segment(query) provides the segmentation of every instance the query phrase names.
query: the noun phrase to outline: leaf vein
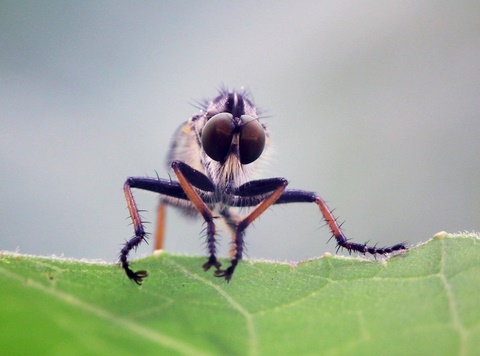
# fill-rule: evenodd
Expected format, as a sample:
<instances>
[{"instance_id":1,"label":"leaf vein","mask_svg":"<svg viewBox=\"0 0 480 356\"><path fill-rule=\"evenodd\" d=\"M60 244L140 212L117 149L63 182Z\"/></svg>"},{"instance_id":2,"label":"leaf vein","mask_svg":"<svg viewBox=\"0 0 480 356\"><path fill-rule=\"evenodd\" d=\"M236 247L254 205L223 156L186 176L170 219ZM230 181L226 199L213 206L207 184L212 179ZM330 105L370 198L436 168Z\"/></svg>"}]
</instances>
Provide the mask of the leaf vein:
<instances>
[{"instance_id":1,"label":"leaf vein","mask_svg":"<svg viewBox=\"0 0 480 356\"><path fill-rule=\"evenodd\" d=\"M441 241L441 253L439 277L444 287L446 294L449 306L450 313L453 324L454 329L458 332L460 339L460 346L459 355L467 355L466 345L467 343L468 331L462 323L458 311L457 305L452 287L449 282L446 276L445 270L446 254L446 250L445 241L443 238Z\"/></svg>"},{"instance_id":2,"label":"leaf vein","mask_svg":"<svg viewBox=\"0 0 480 356\"><path fill-rule=\"evenodd\" d=\"M249 347L251 355L256 355L258 350L258 343L257 336L255 330L255 326L253 320L253 315L246 309L240 304L229 294L223 289L217 285L193 272L192 272L181 265L173 261L168 262L173 265L178 269L187 275L201 282L217 291L229 304L243 316L245 320L249 337L250 343Z\"/></svg>"}]
</instances>

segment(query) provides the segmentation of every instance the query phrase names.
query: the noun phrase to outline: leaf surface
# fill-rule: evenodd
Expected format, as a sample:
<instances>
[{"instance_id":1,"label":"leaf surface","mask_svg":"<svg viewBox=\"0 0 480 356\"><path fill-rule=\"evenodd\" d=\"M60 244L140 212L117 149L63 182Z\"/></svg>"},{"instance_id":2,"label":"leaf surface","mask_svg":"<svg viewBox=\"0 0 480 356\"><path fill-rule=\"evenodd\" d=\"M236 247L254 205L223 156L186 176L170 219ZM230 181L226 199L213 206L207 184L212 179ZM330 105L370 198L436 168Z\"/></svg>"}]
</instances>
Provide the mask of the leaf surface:
<instances>
[{"instance_id":1,"label":"leaf surface","mask_svg":"<svg viewBox=\"0 0 480 356\"><path fill-rule=\"evenodd\" d=\"M147 269L150 275L140 287L129 281L118 265L88 263L79 261L32 257L4 252L0 254L0 345L5 354L63 354L108 353L261 355L318 354L449 354L472 355L480 350L480 239L475 235L451 235L441 232L428 242L387 260L371 260L327 255L321 258L295 264L245 261L238 268L230 284L200 269L206 258L165 254L132 262L133 269Z\"/></svg>"}]
</instances>

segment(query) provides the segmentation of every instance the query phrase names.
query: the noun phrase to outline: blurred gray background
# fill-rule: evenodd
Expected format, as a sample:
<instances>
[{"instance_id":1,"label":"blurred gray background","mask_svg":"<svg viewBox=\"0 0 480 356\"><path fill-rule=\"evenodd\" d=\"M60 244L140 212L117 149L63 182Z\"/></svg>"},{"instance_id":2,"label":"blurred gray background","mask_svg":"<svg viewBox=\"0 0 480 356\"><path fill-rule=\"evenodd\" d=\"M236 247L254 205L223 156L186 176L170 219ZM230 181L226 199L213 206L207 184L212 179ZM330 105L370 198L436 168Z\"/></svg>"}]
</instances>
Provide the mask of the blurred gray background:
<instances>
[{"instance_id":1,"label":"blurred gray background","mask_svg":"<svg viewBox=\"0 0 480 356\"><path fill-rule=\"evenodd\" d=\"M291 187L315 191L326 199L344 225L347 235L358 242L379 242L379 246L405 241L415 245L442 230L453 232L480 229L480 5L478 1L443 2L345 1L257 1L221 2L215 1L127 2L1 1L0 14L0 249L35 254L116 261L121 244L132 235L122 189L126 176L168 176L164 161L171 135L179 124L198 111L192 104L215 95L219 86L250 89L257 105L265 110L275 152L263 177L286 176ZM336 249L315 205L289 205L270 209L247 231L248 257L299 261ZM169 209L166 249L178 253L204 254L200 237L201 221L186 221L177 213ZM154 221L157 195L135 190L137 201L147 220ZM151 246L141 246L134 258L151 254ZM225 256L230 237L223 234L221 249Z\"/></svg>"}]
</instances>

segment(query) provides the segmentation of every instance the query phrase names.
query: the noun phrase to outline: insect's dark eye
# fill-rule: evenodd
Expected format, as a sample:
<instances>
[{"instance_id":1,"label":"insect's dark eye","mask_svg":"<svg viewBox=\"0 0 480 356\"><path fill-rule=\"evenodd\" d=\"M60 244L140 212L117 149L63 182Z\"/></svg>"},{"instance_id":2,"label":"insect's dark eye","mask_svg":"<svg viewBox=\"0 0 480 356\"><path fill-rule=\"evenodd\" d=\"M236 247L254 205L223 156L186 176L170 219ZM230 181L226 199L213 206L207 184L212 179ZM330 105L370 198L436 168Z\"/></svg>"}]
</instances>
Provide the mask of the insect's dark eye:
<instances>
[{"instance_id":1,"label":"insect's dark eye","mask_svg":"<svg viewBox=\"0 0 480 356\"><path fill-rule=\"evenodd\" d=\"M260 157L264 149L265 145L265 132L262 126L258 121L252 117L247 115L241 116L242 124L240 136L239 150L240 152L240 160L242 164L247 164L251 163Z\"/></svg>"},{"instance_id":2,"label":"insect's dark eye","mask_svg":"<svg viewBox=\"0 0 480 356\"><path fill-rule=\"evenodd\" d=\"M201 139L203 148L209 157L216 161L223 161L228 154L233 137L233 132L235 128L232 115L228 113L220 113L210 118L203 129Z\"/></svg>"}]
</instances>

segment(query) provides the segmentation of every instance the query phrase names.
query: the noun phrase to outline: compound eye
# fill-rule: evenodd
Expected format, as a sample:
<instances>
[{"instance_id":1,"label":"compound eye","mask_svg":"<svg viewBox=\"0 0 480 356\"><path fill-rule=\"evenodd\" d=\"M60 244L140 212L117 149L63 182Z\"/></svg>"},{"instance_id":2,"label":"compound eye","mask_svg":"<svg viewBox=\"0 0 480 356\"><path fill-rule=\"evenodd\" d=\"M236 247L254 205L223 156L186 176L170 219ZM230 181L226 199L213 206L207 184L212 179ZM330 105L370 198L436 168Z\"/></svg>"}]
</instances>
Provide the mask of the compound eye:
<instances>
[{"instance_id":1,"label":"compound eye","mask_svg":"<svg viewBox=\"0 0 480 356\"><path fill-rule=\"evenodd\" d=\"M239 152L240 150L240 160L242 164L247 164L251 163L260 157L264 149L265 145L265 132L262 126L257 119L247 115L242 115L241 117L242 123L240 135Z\"/></svg>"},{"instance_id":2,"label":"compound eye","mask_svg":"<svg viewBox=\"0 0 480 356\"><path fill-rule=\"evenodd\" d=\"M229 151L233 137L233 133L235 126L233 122L233 116L228 113L220 113L210 118L203 129L201 138L203 149L209 157L216 161L223 161L227 155Z\"/></svg>"}]
</instances>

